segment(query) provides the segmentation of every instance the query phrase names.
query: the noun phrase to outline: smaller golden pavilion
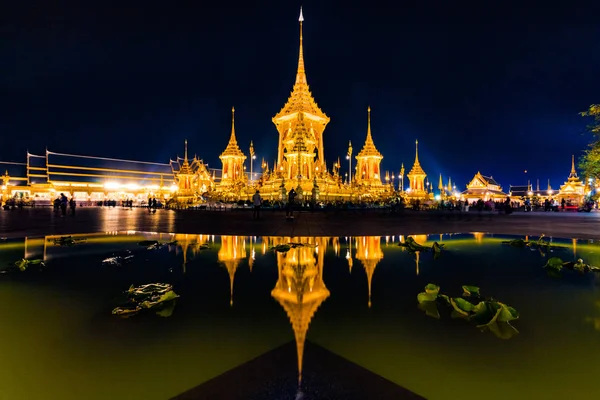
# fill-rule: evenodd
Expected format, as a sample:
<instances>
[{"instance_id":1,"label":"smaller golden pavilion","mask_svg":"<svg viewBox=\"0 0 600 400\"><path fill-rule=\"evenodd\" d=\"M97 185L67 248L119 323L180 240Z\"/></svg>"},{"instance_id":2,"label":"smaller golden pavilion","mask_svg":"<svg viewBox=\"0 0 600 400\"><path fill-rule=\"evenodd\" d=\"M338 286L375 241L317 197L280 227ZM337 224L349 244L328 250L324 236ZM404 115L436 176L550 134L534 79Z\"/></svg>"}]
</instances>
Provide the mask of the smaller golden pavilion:
<instances>
[{"instance_id":1,"label":"smaller golden pavilion","mask_svg":"<svg viewBox=\"0 0 600 400\"><path fill-rule=\"evenodd\" d=\"M392 189L388 186L383 186L381 181L380 164L383 158L382 154L377 149L374 143L371 130L371 108L367 107L368 114L367 133L365 143L362 149L355 157L357 161L355 176L355 183L358 185L364 186L374 190L384 192Z\"/></svg>"},{"instance_id":2,"label":"smaller golden pavilion","mask_svg":"<svg viewBox=\"0 0 600 400\"><path fill-rule=\"evenodd\" d=\"M581 180L578 176L575 168L574 155L572 155L572 161L571 170L567 180L563 185L561 185L558 193L556 197L560 202L563 199L573 204L578 204L582 202L585 196L586 192L586 185Z\"/></svg>"},{"instance_id":3,"label":"smaller golden pavilion","mask_svg":"<svg viewBox=\"0 0 600 400\"><path fill-rule=\"evenodd\" d=\"M409 182L409 187L406 192L407 197L410 199L428 199L432 197L425 185L425 179L427 175L421 166L419 161L418 152L418 139L415 142L415 160L412 168L407 175Z\"/></svg>"},{"instance_id":4,"label":"smaller golden pavilion","mask_svg":"<svg viewBox=\"0 0 600 400\"><path fill-rule=\"evenodd\" d=\"M502 191L502 187L490 176L484 176L478 171L468 185L467 183L467 189L461 193L461 200L472 201L481 200L486 201L490 200L495 201L504 201L508 195Z\"/></svg>"},{"instance_id":5,"label":"smaller golden pavilion","mask_svg":"<svg viewBox=\"0 0 600 400\"><path fill-rule=\"evenodd\" d=\"M219 157L222 162L222 171L221 180L219 184L219 189L225 191L229 190L236 186L245 185L247 182L247 177L245 173L245 168L244 164L246 157L238 145L235 133L235 108L232 108L231 134L227 146L223 152Z\"/></svg>"}]
</instances>

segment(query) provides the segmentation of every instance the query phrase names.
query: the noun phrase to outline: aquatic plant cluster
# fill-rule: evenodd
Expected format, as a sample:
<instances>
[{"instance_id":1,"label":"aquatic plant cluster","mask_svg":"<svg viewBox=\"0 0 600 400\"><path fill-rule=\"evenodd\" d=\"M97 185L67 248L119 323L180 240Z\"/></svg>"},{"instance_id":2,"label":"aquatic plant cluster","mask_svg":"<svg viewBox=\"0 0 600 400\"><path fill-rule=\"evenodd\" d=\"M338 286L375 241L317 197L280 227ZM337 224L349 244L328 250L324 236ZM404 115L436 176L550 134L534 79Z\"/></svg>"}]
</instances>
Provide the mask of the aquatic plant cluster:
<instances>
[{"instance_id":1,"label":"aquatic plant cluster","mask_svg":"<svg viewBox=\"0 0 600 400\"><path fill-rule=\"evenodd\" d=\"M519 318L519 314L514 308L507 305L492 298L485 299L481 296L479 287L462 285L463 293L460 297L450 297L444 294L440 294L440 286L430 283L425 287L425 291L418 294L417 298L420 308L429 316L440 319L440 315L438 306L444 306L451 311L451 318L460 318L470 321L475 322L477 327L483 331L488 330L501 339L509 339L518 333L518 330L511 325L510 321L515 320Z\"/></svg>"},{"instance_id":2,"label":"aquatic plant cluster","mask_svg":"<svg viewBox=\"0 0 600 400\"><path fill-rule=\"evenodd\" d=\"M174 292L172 284L160 283L152 283L134 287L133 285L125 292L127 299L123 304L113 309L112 314L124 317L130 317L144 310L153 311L157 316L167 317L171 316L174 310L176 301L179 296Z\"/></svg>"}]
</instances>

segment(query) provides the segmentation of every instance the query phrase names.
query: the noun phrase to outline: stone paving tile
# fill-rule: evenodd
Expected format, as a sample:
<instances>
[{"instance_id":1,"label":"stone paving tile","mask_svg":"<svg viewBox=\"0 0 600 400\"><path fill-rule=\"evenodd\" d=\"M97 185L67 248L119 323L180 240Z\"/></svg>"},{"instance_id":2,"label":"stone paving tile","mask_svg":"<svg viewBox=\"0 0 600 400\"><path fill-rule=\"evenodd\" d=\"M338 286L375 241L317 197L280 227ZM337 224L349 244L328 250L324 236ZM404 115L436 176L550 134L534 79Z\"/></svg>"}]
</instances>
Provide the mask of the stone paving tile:
<instances>
[{"instance_id":1,"label":"stone paving tile","mask_svg":"<svg viewBox=\"0 0 600 400\"><path fill-rule=\"evenodd\" d=\"M171 400L260 400L264 399L291 400L341 399L348 400L366 400L370 399L385 400L424 399L424 398L349 361L319 346L309 342L305 344L303 375L302 383L299 391L296 362L296 348L294 342L290 342L183 393Z\"/></svg>"},{"instance_id":2,"label":"stone paving tile","mask_svg":"<svg viewBox=\"0 0 600 400\"><path fill-rule=\"evenodd\" d=\"M40 208L6 211L0 209L0 237L42 236L49 234L60 234L134 230L138 231L243 235L270 236L342 236L385 235L463 232L488 232L501 234L538 235L543 233L548 236L587 239L600 239L600 212L586 213L567 212L561 213L515 213L511 215L472 212L464 214L445 212L415 212L408 210L403 213L391 214L378 211L325 213L297 212L294 221L286 221L284 211L264 211L260 220L253 220L250 210L217 212L211 211L183 211L159 210L153 215L142 209L125 209L117 208L79 208L75 216L62 217L47 208Z\"/></svg>"}]
</instances>

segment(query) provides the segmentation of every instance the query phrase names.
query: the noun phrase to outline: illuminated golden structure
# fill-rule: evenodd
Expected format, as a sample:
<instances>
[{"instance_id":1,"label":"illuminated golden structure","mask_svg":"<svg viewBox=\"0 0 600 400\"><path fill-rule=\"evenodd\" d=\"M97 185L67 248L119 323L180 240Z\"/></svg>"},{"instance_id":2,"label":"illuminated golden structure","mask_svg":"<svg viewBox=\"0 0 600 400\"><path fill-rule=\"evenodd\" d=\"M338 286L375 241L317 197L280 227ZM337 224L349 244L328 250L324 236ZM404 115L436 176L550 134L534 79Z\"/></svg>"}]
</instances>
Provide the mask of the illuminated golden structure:
<instances>
[{"instance_id":1,"label":"illuminated golden structure","mask_svg":"<svg viewBox=\"0 0 600 400\"><path fill-rule=\"evenodd\" d=\"M235 132L235 109L232 107L232 118L230 139L226 148L219 157L223 163L221 180L219 184L220 188L226 190L235 185L245 185L247 182L247 177L244 172L244 162L246 158L237 143Z\"/></svg>"},{"instance_id":2,"label":"illuminated golden structure","mask_svg":"<svg viewBox=\"0 0 600 400\"><path fill-rule=\"evenodd\" d=\"M467 184L467 189L460 194L462 200L471 201L481 200L486 201L490 200L495 201L504 201L508 195L502 191L502 187L491 177L484 176L479 172L477 172L469 184Z\"/></svg>"},{"instance_id":3,"label":"illuminated golden structure","mask_svg":"<svg viewBox=\"0 0 600 400\"><path fill-rule=\"evenodd\" d=\"M418 139L415 143L415 160L412 168L407 175L409 182L409 188L407 191L407 197L414 199L427 199L431 197L427 190L425 186L425 179L427 175L421 166L419 161L418 154Z\"/></svg>"},{"instance_id":4,"label":"illuminated golden structure","mask_svg":"<svg viewBox=\"0 0 600 400\"><path fill-rule=\"evenodd\" d=\"M358 185L363 185L370 188L377 189L382 189L382 185L380 171L380 163L383 157L375 146L372 136L371 129L371 108L368 106L368 120L366 141L362 149L356 156L357 164L356 168L355 181ZM387 186L385 189L389 189Z\"/></svg>"},{"instance_id":5,"label":"illuminated golden structure","mask_svg":"<svg viewBox=\"0 0 600 400\"><path fill-rule=\"evenodd\" d=\"M297 350L298 366L298 382L301 384L304 346L309 325L318 308L330 294L323 280L324 254L328 244L328 238L271 238L274 245L292 242L298 242L308 244L304 247L291 248L287 253L276 253L278 269L278 280L275 287L271 293L272 297L277 300L286 312L289 318L294 332Z\"/></svg>"},{"instance_id":6,"label":"illuminated golden structure","mask_svg":"<svg viewBox=\"0 0 600 400\"><path fill-rule=\"evenodd\" d=\"M372 304L371 298L372 280L377 265L383 257L383 253L381 247L381 237L377 236L356 237L356 259L361 262L365 270L367 276L368 290L368 307L370 308Z\"/></svg>"},{"instance_id":7,"label":"illuminated golden structure","mask_svg":"<svg viewBox=\"0 0 600 400\"><path fill-rule=\"evenodd\" d=\"M221 238L221 245L217 255L218 261L224 265L229 275L230 287L230 306L233 306L234 281L236 272L241 262L246 256L245 241L244 237L238 236L231 236L223 235Z\"/></svg>"},{"instance_id":8,"label":"illuminated golden structure","mask_svg":"<svg viewBox=\"0 0 600 400\"><path fill-rule=\"evenodd\" d=\"M6 169L2 181L1 199L18 198L27 201L34 201L39 205L49 204L61 193L74 198L79 202L88 202L92 204L109 200L133 200L136 206L143 204L151 197L163 202L173 199L187 204L199 201L201 195L214 187L214 180L204 162L196 157L188 160L186 140L183 160L178 157L165 164L150 162L59 153L46 150L44 156L27 153L27 163L0 162Z\"/></svg>"},{"instance_id":9,"label":"illuminated golden structure","mask_svg":"<svg viewBox=\"0 0 600 400\"><path fill-rule=\"evenodd\" d=\"M574 159L574 155L572 155L572 161L571 170L567 180L563 185L561 185L558 193L556 197L560 202L563 199L573 204L578 204L582 202L586 192L585 185L578 176L575 167Z\"/></svg>"}]
</instances>

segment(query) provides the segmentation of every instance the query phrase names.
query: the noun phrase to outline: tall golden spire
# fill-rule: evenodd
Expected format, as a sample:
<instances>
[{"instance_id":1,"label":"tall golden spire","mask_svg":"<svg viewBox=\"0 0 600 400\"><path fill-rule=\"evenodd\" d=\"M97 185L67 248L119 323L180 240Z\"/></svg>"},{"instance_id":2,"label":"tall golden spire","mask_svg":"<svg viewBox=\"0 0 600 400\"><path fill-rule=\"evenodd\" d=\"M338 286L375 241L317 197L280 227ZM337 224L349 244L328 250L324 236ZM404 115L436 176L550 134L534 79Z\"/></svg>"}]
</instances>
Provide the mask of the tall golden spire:
<instances>
[{"instance_id":1,"label":"tall golden spire","mask_svg":"<svg viewBox=\"0 0 600 400\"><path fill-rule=\"evenodd\" d=\"M187 162L188 156L188 146L187 139L185 139L184 144L184 161Z\"/></svg>"},{"instance_id":2,"label":"tall golden spire","mask_svg":"<svg viewBox=\"0 0 600 400\"><path fill-rule=\"evenodd\" d=\"M367 110L368 112L368 126L366 139L365 144L361 150L356 157L358 159L362 157L374 157L382 159L383 158L380 152L376 148L372 137L371 126L371 110L370 105ZM349 151L348 155L351 155L350 149Z\"/></svg>"},{"instance_id":3,"label":"tall golden spire","mask_svg":"<svg viewBox=\"0 0 600 400\"><path fill-rule=\"evenodd\" d=\"M236 108L232 107L232 114L231 133L228 145L220 157L222 158L226 156L233 156L242 158L246 159L243 153L239 147L237 143L235 132L235 109Z\"/></svg>"},{"instance_id":4,"label":"tall golden spire","mask_svg":"<svg viewBox=\"0 0 600 400\"><path fill-rule=\"evenodd\" d=\"M418 152L418 140L416 140L415 143L416 146L415 147L416 151L415 156L415 165L419 165Z\"/></svg>"},{"instance_id":5,"label":"tall golden spire","mask_svg":"<svg viewBox=\"0 0 600 400\"><path fill-rule=\"evenodd\" d=\"M444 189L442 176L441 172L439 178L438 188L440 191L444 191L442 190Z\"/></svg>"},{"instance_id":6,"label":"tall golden spire","mask_svg":"<svg viewBox=\"0 0 600 400\"><path fill-rule=\"evenodd\" d=\"M571 174L576 174L575 166L574 161L574 155L572 155L572 161Z\"/></svg>"},{"instance_id":7,"label":"tall golden spire","mask_svg":"<svg viewBox=\"0 0 600 400\"><path fill-rule=\"evenodd\" d=\"M307 82L304 63L303 52L303 38L302 25L304 20L301 6L300 11L299 20L298 18L300 29L300 36L299 55L297 73L296 80L296 84L306 84Z\"/></svg>"}]
</instances>

